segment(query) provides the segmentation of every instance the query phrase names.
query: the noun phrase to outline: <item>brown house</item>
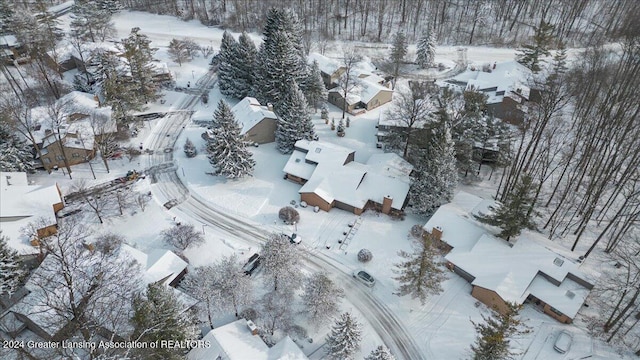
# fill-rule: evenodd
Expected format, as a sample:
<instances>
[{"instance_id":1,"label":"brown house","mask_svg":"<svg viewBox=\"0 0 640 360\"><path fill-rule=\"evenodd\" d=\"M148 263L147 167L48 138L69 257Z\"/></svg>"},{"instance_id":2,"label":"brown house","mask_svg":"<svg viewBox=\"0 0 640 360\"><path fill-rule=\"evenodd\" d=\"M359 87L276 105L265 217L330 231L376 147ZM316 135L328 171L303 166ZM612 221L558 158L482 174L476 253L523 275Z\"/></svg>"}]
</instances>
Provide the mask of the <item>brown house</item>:
<instances>
[{"instance_id":1,"label":"brown house","mask_svg":"<svg viewBox=\"0 0 640 360\"><path fill-rule=\"evenodd\" d=\"M326 88L329 89L333 88L337 86L340 78L346 71L346 67L342 65L339 61L329 58L317 53L309 53L308 60L310 65L315 61L317 62L321 73L322 78Z\"/></svg>"},{"instance_id":2,"label":"brown house","mask_svg":"<svg viewBox=\"0 0 640 360\"><path fill-rule=\"evenodd\" d=\"M408 200L409 180L409 175L413 167L395 154L375 154L370 157L369 161L365 164L354 161L355 151L343 147L325 142L301 140L296 143L295 149L284 168L285 178L289 180L303 185L299 192L301 200L312 206L316 206L325 211L329 211L334 207L359 215L367 209L375 209L386 214L402 212Z\"/></svg>"},{"instance_id":3,"label":"brown house","mask_svg":"<svg viewBox=\"0 0 640 360\"><path fill-rule=\"evenodd\" d=\"M472 285L471 295L489 307L501 312L506 312L508 302L519 304L529 304L557 320L564 323L570 323L581 308L593 285L593 281L580 271L577 264L551 250L551 245L547 239L542 237L538 238L533 234L507 242L488 234L485 229L473 220L473 215L490 211L489 206L495 203L461 191L454 197L453 201L440 207L423 228L426 234L430 234L449 251L445 258L449 268Z\"/></svg>"},{"instance_id":4,"label":"brown house","mask_svg":"<svg viewBox=\"0 0 640 360\"><path fill-rule=\"evenodd\" d=\"M42 155L41 160L43 165L46 170L62 168L65 166L65 158L70 166L85 162L94 158L95 156L94 142L92 138L85 141L79 133L66 133L61 135L61 139L58 141L58 134L50 133L43 139L41 150Z\"/></svg>"},{"instance_id":5,"label":"brown house","mask_svg":"<svg viewBox=\"0 0 640 360\"><path fill-rule=\"evenodd\" d=\"M273 111L273 107L269 104L266 106L261 105L255 98L250 97L246 97L232 108L233 114L242 127L241 134L245 136L246 140L259 144L270 143L275 141L275 134L277 123L277 119L276 115Z\"/></svg>"},{"instance_id":6,"label":"brown house","mask_svg":"<svg viewBox=\"0 0 640 360\"><path fill-rule=\"evenodd\" d=\"M358 81L358 82L347 94L346 102L344 98L344 92L340 87L336 87L328 91L328 101L332 104L354 115L366 111L374 109L386 103L391 102L393 91L385 86L375 82L368 82L368 76Z\"/></svg>"}]
</instances>

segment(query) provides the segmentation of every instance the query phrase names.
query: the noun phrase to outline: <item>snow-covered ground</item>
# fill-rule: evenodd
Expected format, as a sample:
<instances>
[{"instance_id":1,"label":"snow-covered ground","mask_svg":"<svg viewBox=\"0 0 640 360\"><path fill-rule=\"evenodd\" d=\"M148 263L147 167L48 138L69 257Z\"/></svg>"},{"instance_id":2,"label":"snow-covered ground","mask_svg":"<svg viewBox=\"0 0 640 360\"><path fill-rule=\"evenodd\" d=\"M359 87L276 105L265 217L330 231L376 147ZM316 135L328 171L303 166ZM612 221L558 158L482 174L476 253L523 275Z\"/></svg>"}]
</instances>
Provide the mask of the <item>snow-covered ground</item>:
<instances>
[{"instance_id":1,"label":"snow-covered ground","mask_svg":"<svg viewBox=\"0 0 640 360\"><path fill-rule=\"evenodd\" d=\"M278 209L300 199L297 190L300 186L283 179L282 169L289 156L278 153L272 143L251 149L257 164L254 176L246 179L229 181L206 174L211 168L207 160L201 133L205 130L191 122L178 136L173 153L178 175L193 194L232 215L260 224L265 231L297 231L303 238L302 248L311 253L323 254L347 269L364 268L376 278L378 284L369 292L386 305L404 324L427 359L457 359L471 357L469 347L476 336L471 321L481 321L481 314L488 315L490 311L483 305L476 306L476 300L470 295L471 285L451 272L441 294L430 297L424 306L417 301L393 295L395 288L393 265L400 260L397 251L409 249L408 232L412 225L425 223L426 219L409 215L402 221L371 213L365 213L347 244L339 244L347 225L356 216L338 209L316 213L310 208L298 208L302 219L295 229L281 224L277 217ZM214 227L204 225L174 209L166 210L162 205L167 199L155 198L146 209L108 218L102 227L94 222L96 231L113 231L124 235L131 244L144 251L166 245L161 243L159 233L177 221L193 223L205 233L205 245L184 251L192 267L209 264L224 255L236 253L244 258L257 248ZM209 59L201 57L179 66L167 58L166 47L172 38L189 37L203 46L219 47L223 30L205 27L194 21L185 22L171 17L138 12L122 12L114 17L119 38L126 37L132 27L138 26L159 50L155 57L167 63L179 87L193 86L199 77L207 71ZM600 343L592 340L582 328L561 324L529 307L525 307L523 315L532 332L513 342L522 359L572 359L592 355L610 359L621 357ZM385 106L353 118L345 137L340 139L316 113L314 120L320 139L356 149L356 161L365 162L371 154L381 151L374 146L377 119L390 105ZM96 177L95 181L87 164L74 166L73 179L83 178L99 183L121 176L129 170L145 168L148 164L143 155L130 161L125 158L109 161L112 171L108 174L99 158L92 161ZM516 50L479 47L469 47L466 54L470 62L479 64L513 59ZM369 322L365 310L361 313L356 305L345 301L343 308L354 312L366 326L361 351L356 357L363 357L382 342ZM491 179L483 172L484 180L478 184L460 186L460 188L488 198L495 192L500 175L494 173ZM575 335L573 347L568 354L559 354L552 349L557 332L568 327ZM163 103L151 104L147 112L165 112L184 100L184 93L166 91ZM151 147L147 139L165 118L146 122L136 137L130 140L131 146ZM40 184L59 183L65 192L73 183L59 171L51 174L40 173L29 178ZM198 103L195 118L209 119L221 95L213 88L208 104ZM457 47L439 47L435 61L451 65L458 57ZM317 350L327 329L312 334L316 341L304 348L312 359L321 359L323 352ZM187 159L181 148L188 136L199 149L198 157ZM373 261L363 265L357 261L356 254L362 247L373 251ZM369 57L384 57L385 47L375 46L362 51ZM136 183L136 190L143 193L155 189L148 178ZM339 119L342 113L331 105L329 117ZM328 49L328 55L340 56L340 45ZM250 34L254 40L260 41L261 34ZM232 106L237 100L227 99Z\"/></svg>"}]
</instances>

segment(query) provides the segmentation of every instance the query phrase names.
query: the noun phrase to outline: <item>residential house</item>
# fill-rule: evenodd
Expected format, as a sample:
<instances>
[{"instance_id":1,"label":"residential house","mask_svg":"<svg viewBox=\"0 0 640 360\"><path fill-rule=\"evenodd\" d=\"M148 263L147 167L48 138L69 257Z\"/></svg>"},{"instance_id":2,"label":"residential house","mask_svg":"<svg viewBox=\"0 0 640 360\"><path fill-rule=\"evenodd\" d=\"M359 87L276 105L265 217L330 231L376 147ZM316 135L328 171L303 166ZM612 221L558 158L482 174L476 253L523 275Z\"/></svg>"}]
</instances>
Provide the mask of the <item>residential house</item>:
<instances>
[{"instance_id":1,"label":"residential house","mask_svg":"<svg viewBox=\"0 0 640 360\"><path fill-rule=\"evenodd\" d=\"M352 114L356 115L365 111L371 110L376 108L391 101L392 97L393 91L387 87L376 82L378 76L367 76L359 79L351 89L347 93L346 101L344 97L344 92L342 88L336 87L329 90L328 95L328 101L332 104ZM372 81L369 81L370 77Z\"/></svg>"},{"instance_id":2,"label":"residential house","mask_svg":"<svg viewBox=\"0 0 640 360\"><path fill-rule=\"evenodd\" d=\"M547 240L532 233L521 236L512 242L506 242L491 235L484 226L475 220L474 215L488 213L495 203L464 192L458 192L451 203L441 206L424 226L425 235L430 234L449 251L445 258L450 269L472 284L471 295L486 305L500 312L506 311L508 302L519 304L530 304L546 314L563 323L571 323L582 306L594 283L590 278L579 269L579 264L560 254L562 249L552 249L552 244Z\"/></svg>"},{"instance_id":3,"label":"residential house","mask_svg":"<svg viewBox=\"0 0 640 360\"><path fill-rule=\"evenodd\" d=\"M0 35L0 58L8 65L13 65L16 60L21 64L25 63L29 61L27 57L25 57L24 52L25 52L24 48L17 39L15 35L9 34Z\"/></svg>"},{"instance_id":4,"label":"residential house","mask_svg":"<svg viewBox=\"0 0 640 360\"><path fill-rule=\"evenodd\" d=\"M532 89L526 85L532 75L531 71L516 61L506 61L479 69L472 67L450 79L436 82L439 86L455 88L462 91L478 91L488 95L487 106L488 113L506 122L516 125L522 125L524 117L528 110L527 103L536 98L536 90Z\"/></svg>"},{"instance_id":5,"label":"residential house","mask_svg":"<svg viewBox=\"0 0 640 360\"><path fill-rule=\"evenodd\" d=\"M246 140L259 144L270 143L275 141L275 134L277 123L277 115L273 112L273 108L270 103L266 106L261 105L254 97L246 97L232 108L235 118L239 123L241 127L241 134L245 136Z\"/></svg>"},{"instance_id":6,"label":"residential house","mask_svg":"<svg viewBox=\"0 0 640 360\"><path fill-rule=\"evenodd\" d=\"M308 360L308 358L290 337L286 336L270 348L258 335L258 329L254 323L249 320L241 319L225 325L218 327L209 331L202 340L209 346L194 347L187 355L187 360L286 360Z\"/></svg>"},{"instance_id":7,"label":"residential house","mask_svg":"<svg viewBox=\"0 0 640 360\"><path fill-rule=\"evenodd\" d=\"M395 154L373 154L366 163L354 162L355 151L338 145L317 141L300 140L295 144L295 148L284 168L285 178L292 181L303 185L299 191L301 200L312 206L316 206L325 211L329 211L334 207L352 212L358 216L366 209L375 209L386 214L402 212L408 200L409 185L410 181L409 176L414 167Z\"/></svg>"},{"instance_id":8,"label":"residential house","mask_svg":"<svg viewBox=\"0 0 640 360\"><path fill-rule=\"evenodd\" d=\"M9 238L9 245L22 253L35 253L34 248L30 245L30 241L37 241L37 239L27 239L21 230L32 222L38 222L39 226L36 230L37 238L43 238L56 233L57 229L57 222L56 213L65 207L61 192L57 184L46 186L28 184L27 174L23 172L0 172L0 231Z\"/></svg>"},{"instance_id":9,"label":"residential house","mask_svg":"<svg viewBox=\"0 0 640 360\"><path fill-rule=\"evenodd\" d=\"M44 298L59 290L61 299L66 295L66 290L59 284L51 283L52 288L44 289L41 284L34 284L31 276L25 286L26 294L5 313L0 321L10 325L13 332L17 334L28 329L45 341L58 341L68 336L69 326L73 320L70 315L52 309ZM174 292L186 311L195 305L198 301L174 287L186 273L187 263L169 250L159 249L153 250L147 254L128 245L124 244L117 251L117 256L124 260L132 259L139 263L143 281L140 285L140 290L152 283L160 283L165 285ZM132 329L131 324L125 321L111 323L97 332L107 339L113 338L120 342L127 339ZM57 266L50 257L45 257L44 262L33 272L46 271L42 269L55 269ZM83 251L97 251L88 244ZM77 296L83 296L82 290L78 289ZM104 316L101 312L98 316Z\"/></svg>"},{"instance_id":10,"label":"residential house","mask_svg":"<svg viewBox=\"0 0 640 360\"><path fill-rule=\"evenodd\" d=\"M58 129L53 129L47 109L42 107L32 109L32 117L40 122L40 129L34 133L39 141L39 146L42 156L38 164L48 171L64 167L66 158L68 165L74 165L85 162L95 157L95 142L99 141L101 137L116 133L118 128L115 121L111 116L111 107L100 107L96 97L91 94L77 91L73 91L58 100L55 106L60 110L63 120ZM93 125L91 117L95 117ZM100 123L95 123L96 119Z\"/></svg>"},{"instance_id":11,"label":"residential house","mask_svg":"<svg viewBox=\"0 0 640 360\"><path fill-rule=\"evenodd\" d=\"M308 57L308 63L311 65L313 61L317 61L325 87L329 89L336 87L338 84L340 77L344 74L346 70L345 66L340 63L340 61L326 57L323 55L316 53L310 53Z\"/></svg>"}]
</instances>

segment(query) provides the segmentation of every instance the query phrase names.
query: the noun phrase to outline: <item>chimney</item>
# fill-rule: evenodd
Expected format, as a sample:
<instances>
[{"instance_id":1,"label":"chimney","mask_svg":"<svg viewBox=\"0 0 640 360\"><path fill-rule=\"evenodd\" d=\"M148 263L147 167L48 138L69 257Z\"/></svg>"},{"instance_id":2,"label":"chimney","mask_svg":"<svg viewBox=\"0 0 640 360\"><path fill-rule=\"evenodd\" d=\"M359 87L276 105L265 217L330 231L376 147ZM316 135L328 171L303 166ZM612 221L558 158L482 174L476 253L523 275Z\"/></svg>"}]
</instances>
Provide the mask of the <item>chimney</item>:
<instances>
[{"instance_id":1,"label":"chimney","mask_svg":"<svg viewBox=\"0 0 640 360\"><path fill-rule=\"evenodd\" d=\"M269 111L273 111L273 104L271 103L267 103L267 108Z\"/></svg>"},{"instance_id":2,"label":"chimney","mask_svg":"<svg viewBox=\"0 0 640 360\"><path fill-rule=\"evenodd\" d=\"M442 241L442 237L443 231L441 227L440 226L436 226L434 227L433 228L431 234L435 240Z\"/></svg>"},{"instance_id":3,"label":"chimney","mask_svg":"<svg viewBox=\"0 0 640 360\"><path fill-rule=\"evenodd\" d=\"M247 325L249 329L250 330L252 335L258 335L258 329L256 325L255 325L253 321L249 320L247 320Z\"/></svg>"},{"instance_id":4,"label":"chimney","mask_svg":"<svg viewBox=\"0 0 640 360\"><path fill-rule=\"evenodd\" d=\"M391 210L391 207L393 199L390 195L388 195L383 198L382 211L382 213L387 214L389 214Z\"/></svg>"}]
</instances>

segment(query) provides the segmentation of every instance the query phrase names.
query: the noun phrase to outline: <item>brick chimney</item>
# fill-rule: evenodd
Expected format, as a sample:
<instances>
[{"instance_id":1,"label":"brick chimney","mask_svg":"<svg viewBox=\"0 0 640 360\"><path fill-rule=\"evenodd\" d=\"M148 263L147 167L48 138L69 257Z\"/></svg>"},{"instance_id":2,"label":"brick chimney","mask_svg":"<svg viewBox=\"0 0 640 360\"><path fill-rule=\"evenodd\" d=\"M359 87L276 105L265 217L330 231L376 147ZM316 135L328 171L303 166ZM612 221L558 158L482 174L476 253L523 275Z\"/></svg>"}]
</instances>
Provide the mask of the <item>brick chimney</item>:
<instances>
[{"instance_id":1,"label":"brick chimney","mask_svg":"<svg viewBox=\"0 0 640 360\"><path fill-rule=\"evenodd\" d=\"M440 226L436 226L434 227L433 228L431 234L435 240L442 241L442 237L443 231L441 227Z\"/></svg>"},{"instance_id":2,"label":"brick chimney","mask_svg":"<svg viewBox=\"0 0 640 360\"><path fill-rule=\"evenodd\" d=\"M269 111L273 111L273 104L271 103L267 103L267 108Z\"/></svg>"},{"instance_id":3,"label":"brick chimney","mask_svg":"<svg viewBox=\"0 0 640 360\"><path fill-rule=\"evenodd\" d=\"M247 325L252 335L258 335L258 329L254 322L250 320L247 320Z\"/></svg>"},{"instance_id":4,"label":"brick chimney","mask_svg":"<svg viewBox=\"0 0 640 360\"><path fill-rule=\"evenodd\" d=\"M388 195L383 198L382 209L382 213L387 214L389 214L391 210L391 207L393 199L390 195Z\"/></svg>"}]
</instances>

